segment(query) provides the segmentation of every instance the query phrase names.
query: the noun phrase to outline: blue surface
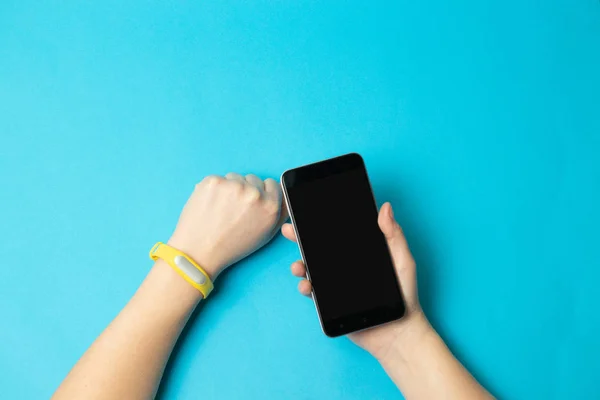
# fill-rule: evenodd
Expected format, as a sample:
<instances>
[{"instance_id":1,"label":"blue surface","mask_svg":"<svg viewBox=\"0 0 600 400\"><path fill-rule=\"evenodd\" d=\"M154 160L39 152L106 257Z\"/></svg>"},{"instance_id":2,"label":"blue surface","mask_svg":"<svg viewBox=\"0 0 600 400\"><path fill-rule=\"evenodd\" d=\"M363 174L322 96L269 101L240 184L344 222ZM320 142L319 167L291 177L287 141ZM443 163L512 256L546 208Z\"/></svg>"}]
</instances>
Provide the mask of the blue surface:
<instances>
[{"instance_id":1,"label":"blue surface","mask_svg":"<svg viewBox=\"0 0 600 400\"><path fill-rule=\"evenodd\" d=\"M600 168L600 4L597 0L372 2L215 1L193 2L107 1L99 2L3 0L0 4L0 350L0 386L3 399L46 399L87 347L127 301L150 267L146 252L155 241L168 238L193 184L207 174L234 171L277 177L287 168L355 150L365 156L378 201L392 200L418 261L421 296L427 314L458 356L491 391L503 399L600 399L599 283ZM160 392L163 399L192 399L201 386L209 399L393 399L402 398L375 361L345 339L331 340L321 334L313 305L299 296L288 265L299 257L296 246L280 239L221 279L219 294L203 306L177 350Z\"/></svg>"}]
</instances>

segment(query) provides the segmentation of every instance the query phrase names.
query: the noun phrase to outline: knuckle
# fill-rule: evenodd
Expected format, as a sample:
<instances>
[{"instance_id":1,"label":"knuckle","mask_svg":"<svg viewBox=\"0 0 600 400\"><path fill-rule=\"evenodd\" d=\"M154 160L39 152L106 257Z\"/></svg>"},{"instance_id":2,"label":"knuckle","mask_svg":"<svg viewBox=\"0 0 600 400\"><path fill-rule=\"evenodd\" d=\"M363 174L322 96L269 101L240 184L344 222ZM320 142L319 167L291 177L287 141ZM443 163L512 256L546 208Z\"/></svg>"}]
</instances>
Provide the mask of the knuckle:
<instances>
[{"instance_id":1,"label":"knuckle","mask_svg":"<svg viewBox=\"0 0 600 400\"><path fill-rule=\"evenodd\" d=\"M235 192L233 193L242 194L244 191L245 187L244 183L237 180L232 180L228 181L229 187Z\"/></svg>"},{"instance_id":2,"label":"knuckle","mask_svg":"<svg viewBox=\"0 0 600 400\"><path fill-rule=\"evenodd\" d=\"M252 202L256 202L261 199L261 194L259 190L255 187L251 186L246 188L246 192L245 194L248 201Z\"/></svg>"},{"instance_id":3,"label":"knuckle","mask_svg":"<svg viewBox=\"0 0 600 400\"><path fill-rule=\"evenodd\" d=\"M205 177L201 182L196 185L196 187L198 187L202 185L209 186L214 186L218 184L223 180L219 177L214 175L212 175Z\"/></svg>"},{"instance_id":4,"label":"knuckle","mask_svg":"<svg viewBox=\"0 0 600 400\"><path fill-rule=\"evenodd\" d=\"M279 188L279 182L272 178L268 178L264 180L266 186L269 186L275 189Z\"/></svg>"}]
</instances>

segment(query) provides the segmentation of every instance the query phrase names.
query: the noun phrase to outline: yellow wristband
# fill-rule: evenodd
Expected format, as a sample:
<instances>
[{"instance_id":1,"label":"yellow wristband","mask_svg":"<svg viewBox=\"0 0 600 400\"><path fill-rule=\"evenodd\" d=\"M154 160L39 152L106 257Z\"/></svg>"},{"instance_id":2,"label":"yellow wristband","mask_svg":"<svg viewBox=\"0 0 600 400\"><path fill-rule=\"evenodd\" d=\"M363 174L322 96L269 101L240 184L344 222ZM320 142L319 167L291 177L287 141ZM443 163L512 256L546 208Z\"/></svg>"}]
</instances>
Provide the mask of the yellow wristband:
<instances>
[{"instance_id":1,"label":"yellow wristband","mask_svg":"<svg viewBox=\"0 0 600 400\"><path fill-rule=\"evenodd\" d=\"M205 299L213 289L213 283L206 271L193 260L184 253L162 242L157 242L152 248L149 254L151 259L155 261L160 258L167 262L181 277L202 293Z\"/></svg>"}]
</instances>

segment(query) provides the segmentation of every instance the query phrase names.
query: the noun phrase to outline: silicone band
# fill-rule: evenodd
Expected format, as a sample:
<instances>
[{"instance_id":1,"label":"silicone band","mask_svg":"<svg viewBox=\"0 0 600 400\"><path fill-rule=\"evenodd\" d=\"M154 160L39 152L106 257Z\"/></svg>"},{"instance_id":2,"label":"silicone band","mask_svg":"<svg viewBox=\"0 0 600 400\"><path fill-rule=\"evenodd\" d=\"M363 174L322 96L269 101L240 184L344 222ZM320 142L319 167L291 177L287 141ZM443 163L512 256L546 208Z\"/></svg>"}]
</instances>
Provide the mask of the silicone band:
<instances>
[{"instance_id":1,"label":"silicone band","mask_svg":"<svg viewBox=\"0 0 600 400\"><path fill-rule=\"evenodd\" d=\"M191 285L201 292L205 300L213 289L214 285L206 271L193 260L184 253L168 245L161 242L157 242L150 251L149 255L151 259L155 261L160 258L167 262L177 273Z\"/></svg>"}]
</instances>

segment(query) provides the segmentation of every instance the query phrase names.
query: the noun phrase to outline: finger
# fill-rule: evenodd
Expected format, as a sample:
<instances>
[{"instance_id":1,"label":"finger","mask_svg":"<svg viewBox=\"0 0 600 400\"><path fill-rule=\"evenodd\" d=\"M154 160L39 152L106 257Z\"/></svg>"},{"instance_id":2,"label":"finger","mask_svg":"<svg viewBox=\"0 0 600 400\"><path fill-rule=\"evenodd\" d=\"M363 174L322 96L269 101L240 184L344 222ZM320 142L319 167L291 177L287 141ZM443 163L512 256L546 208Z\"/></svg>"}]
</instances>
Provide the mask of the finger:
<instances>
[{"instance_id":1,"label":"finger","mask_svg":"<svg viewBox=\"0 0 600 400\"><path fill-rule=\"evenodd\" d=\"M282 201L282 195L281 188L278 182L271 178L269 178L264 181L264 187L266 195L272 200L278 203L279 205Z\"/></svg>"},{"instance_id":2,"label":"finger","mask_svg":"<svg viewBox=\"0 0 600 400\"><path fill-rule=\"evenodd\" d=\"M386 202L381 208L378 218L378 223L387 240L390 241L394 241L394 244L398 246L407 247L407 244L402 230L400 226L396 221L394 217L393 210L390 203Z\"/></svg>"},{"instance_id":3,"label":"finger","mask_svg":"<svg viewBox=\"0 0 600 400\"><path fill-rule=\"evenodd\" d=\"M289 240L295 242L297 242L297 240L295 232L291 223L284 223L281 230L284 237L285 237Z\"/></svg>"},{"instance_id":4,"label":"finger","mask_svg":"<svg viewBox=\"0 0 600 400\"><path fill-rule=\"evenodd\" d=\"M306 275L306 271L304 263L300 260L291 264L291 271L294 276L299 277L305 277Z\"/></svg>"},{"instance_id":5,"label":"finger","mask_svg":"<svg viewBox=\"0 0 600 400\"><path fill-rule=\"evenodd\" d=\"M257 187L262 194L265 190L265 185L263 181L257 176L253 174L249 174L245 176L245 179L250 185Z\"/></svg>"},{"instance_id":6,"label":"finger","mask_svg":"<svg viewBox=\"0 0 600 400\"><path fill-rule=\"evenodd\" d=\"M280 184L274 179L269 178L264 181L265 193L266 196L269 201L272 201L280 207L280 211L277 223L275 226L275 230L279 230L279 229L289 217L287 206L283 198Z\"/></svg>"},{"instance_id":7,"label":"finger","mask_svg":"<svg viewBox=\"0 0 600 400\"><path fill-rule=\"evenodd\" d=\"M289 214L286 202L283 200L282 200L281 204L280 219L279 218L278 230L289 218Z\"/></svg>"},{"instance_id":8,"label":"finger","mask_svg":"<svg viewBox=\"0 0 600 400\"><path fill-rule=\"evenodd\" d=\"M298 289L301 294L305 296L310 296L312 292L312 287L311 283L308 280L304 279L300 281L298 285Z\"/></svg>"},{"instance_id":9,"label":"finger","mask_svg":"<svg viewBox=\"0 0 600 400\"><path fill-rule=\"evenodd\" d=\"M225 175L225 177L226 179L234 181L238 181L244 183L244 184L247 183L243 176L240 175L240 174L233 172L231 172Z\"/></svg>"},{"instance_id":10,"label":"finger","mask_svg":"<svg viewBox=\"0 0 600 400\"><path fill-rule=\"evenodd\" d=\"M395 220L392 208L390 203L385 203L381 208L378 219L378 223L386 238L398 277L409 307L418 307L417 287L416 278L416 266L403 232L400 226Z\"/></svg>"}]
</instances>

